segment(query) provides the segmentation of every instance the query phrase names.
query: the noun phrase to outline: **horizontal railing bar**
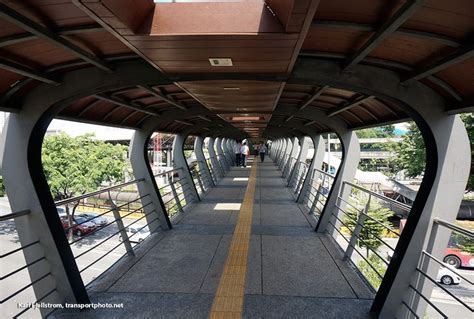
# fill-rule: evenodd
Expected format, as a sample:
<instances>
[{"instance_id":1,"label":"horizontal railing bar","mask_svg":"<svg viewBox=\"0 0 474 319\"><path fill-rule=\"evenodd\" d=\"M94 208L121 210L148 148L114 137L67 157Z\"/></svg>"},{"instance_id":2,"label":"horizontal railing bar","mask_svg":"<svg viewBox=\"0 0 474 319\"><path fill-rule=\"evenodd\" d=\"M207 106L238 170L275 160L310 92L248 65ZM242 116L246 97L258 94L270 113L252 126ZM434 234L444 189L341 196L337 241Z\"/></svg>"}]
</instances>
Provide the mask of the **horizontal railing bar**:
<instances>
[{"instance_id":1,"label":"horizontal railing bar","mask_svg":"<svg viewBox=\"0 0 474 319\"><path fill-rule=\"evenodd\" d=\"M320 169L316 168L313 169L313 170L323 174L334 179L335 177L335 175L333 175Z\"/></svg>"},{"instance_id":2,"label":"horizontal railing bar","mask_svg":"<svg viewBox=\"0 0 474 319\"><path fill-rule=\"evenodd\" d=\"M416 294L417 294L421 297L432 307L442 316L444 317L442 318L448 319L449 317L447 316L436 306L426 297L417 289L413 286L414 285L409 284L409 288L410 288L416 292Z\"/></svg>"},{"instance_id":3,"label":"horizontal railing bar","mask_svg":"<svg viewBox=\"0 0 474 319\"><path fill-rule=\"evenodd\" d=\"M61 206L69 203L74 202L90 197L109 191L115 189L134 184L141 182L145 180L144 178L140 178L140 179L133 180L128 182L112 186L105 188L89 193L66 199L55 202L56 206Z\"/></svg>"},{"instance_id":4,"label":"horizontal railing bar","mask_svg":"<svg viewBox=\"0 0 474 319\"><path fill-rule=\"evenodd\" d=\"M23 210L21 211L12 213L5 215L0 216L0 221L5 221L7 220L16 218L22 216L30 214L32 212L29 210Z\"/></svg>"},{"instance_id":5,"label":"horizontal railing bar","mask_svg":"<svg viewBox=\"0 0 474 319\"><path fill-rule=\"evenodd\" d=\"M2 304L20 293L45 278L51 274L51 272L49 272L44 275L33 281L29 284L18 290L9 296L4 299L0 301L0 304Z\"/></svg>"},{"instance_id":6,"label":"horizontal railing bar","mask_svg":"<svg viewBox=\"0 0 474 319\"><path fill-rule=\"evenodd\" d=\"M119 243L106 253L94 261L84 268L79 271L81 273L89 268L104 258L124 243L120 242ZM138 219L134 222L126 226L127 227L129 227L131 225L132 225L147 216L144 216L139 219ZM149 224L145 225L148 226ZM151 214L151 213L152 212L148 213ZM151 222L150 223L151 225Z\"/></svg>"},{"instance_id":7,"label":"horizontal railing bar","mask_svg":"<svg viewBox=\"0 0 474 319\"><path fill-rule=\"evenodd\" d=\"M429 253L424 250L423 249L422 253L430 258L436 262L440 265L444 267L447 265L440 260L433 256ZM449 270L457 275L468 282L469 284L473 285L474 283L467 278L462 275L453 269L450 268Z\"/></svg>"},{"instance_id":8,"label":"horizontal railing bar","mask_svg":"<svg viewBox=\"0 0 474 319\"><path fill-rule=\"evenodd\" d=\"M21 247L20 247L2 255L0 255L0 258L3 258L8 256L12 254L27 248L32 246L36 244L39 244L40 241L38 240Z\"/></svg>"},{"instance_id":9,"label":"horizontal railing bar","mask_svg":"<svg viewBox=\"0 0 474 319\"><path fill-rule=\"evenodd\" d=\"M462 300L444 287L440 284L434 279L426 273L417 267L416 269L419 273L423 275L430 281L449 295L454 299L460 303L466 308L472 312L474 311L474 309L472 308L468 305Z\"/></svg>"},{"instance_id":10,"label":"horizontal railing bar","mask_svg":"<svg viewBox=\"0 0 474 319\"><path fill-rule=\"evenodd\" d=\"M468 237L474 238L474 232L454 224L438 218L434 218L433 221L435 223L445 227L451 230L462 234Z\"/></svg>"},{"instance_id":11,"label":"horizontal railing bar","mask_svg":"<svg viewBox=\"0 0 474 319\"><path fill-rule=\"evenodd\" d=\"M114 218L114 220L103 226L99 228L94 229L94 230L87 234L74 241L73 241L69 244L72 245L80 241L81 241L87 237L109 226L118 221L119 220ZM136 212L137 211L142 209L146 207L151 204L153 203L151 202L143 206L130 212L125 215L120 217L120 219L126 218L128 216Z\"/></svg>"},{"instance_id":12,"label":"horizontal railing bar","mask_svg":"<svg viewBox=\"0 0 474 319\"><path fill-rule=\"evenodd\" d=\"M110 209L96 216L86 220L80 223L77 223L68 227L64 229L66 231L79 225L81 225L92 220L102 216L113 211L115 209L113 208ZM122 204L116 207L118 209L119 209L132 203L142 199L143 198L147 196L149 196L149 194L142 196L124 204ZM104 225L102 228L105 227Z\"/></svg>"},{"instance_id":13,"label":"horizontal railing bar","mask_svg":"<svg viewBox=\"0 0 474 319\"><path fill-rule=\"evenodd\" d=\"M39 303L58 289L54 288L40 298L36 300L36 302L34 303ZM17 318L26 312L31 309L33 309L33 307L26 307L26 308L14 316L13 318Z\"/></svg>"},{"instance_id":14,"label":"horizontal railing bar","mask_svg":"<svg viewBox=\"0 0 474 319\"><path fill-rule=\"evenodd\" d=\"M174 172L181 170L182 170L182 167L178 167L180 168L177 168L167 171L154 175L154 177L156 177L168 174Z\"/></svg>"},{"instance_id":15,"label":"horizontal railing bar","mask_svg":"<svg viewBox=\"0 0 474 319\"><path fill-rule=\"evenodd\" d=\"M344 199L340 196L337 197L337 198L342 201L349 205L355 209L357 210L361 210L362 208L363 207L359 208L355 206L355 205Z\"/></svg>"},{"instance_id":16,"label":"horizontal railing bar","mask_svg":"<svg viewBox=\"0 0 474 319\"><path fill-rule=\"evenodd\" d=\"M0 280L3 280L19 272L24 269L29 267L41 261L46 259L46 257L44 256L37 259L32 262L28 263L25 265L13 271L2 277L0 277Z\"/></svg>"},{"instance_id":17,"label":"horizontal railing bar","mask_svg":"<svg viewBox=\"0 0 474 319\"><path fill-rule=\"evenodd\" d=\"M405 301L402 301L402 304L409 310L411 314L415 316L416 319L419 319L420 318L408 305Z\"/></svg>"},{"instance_id":18,"label":"horizontal railing bar","mask_svg":"<svg viewBox=\"0 0 474 319\"><path fill-rule=\"evenodd\" d=\"M368 190L365 188L355 184L345 181L343 183L355 188L356 188L384 201L391 203L399 207L400 208L405 210L409 212L411 210L411 206L404 204L385 196L372 191Z\"/></svg>"},{"instance_id":19,"label":"horizontal railing bar","mask_svg":"<svg viewBox=\"0 0 474 319\"><path fill-rule=\"evenodd\" d=\"M138 229L138 232L131 235L128 237L128 241L130 242L130 238L137 234L140 230L144 229L144 228L149 226L152 223L159 220L157 219L159 218L156 218L154 219L148 223L144 226ZM151 233L150 231L149 235L144 238L144 239L148 238L151 234Z\"/></svg>"}]
</instances>

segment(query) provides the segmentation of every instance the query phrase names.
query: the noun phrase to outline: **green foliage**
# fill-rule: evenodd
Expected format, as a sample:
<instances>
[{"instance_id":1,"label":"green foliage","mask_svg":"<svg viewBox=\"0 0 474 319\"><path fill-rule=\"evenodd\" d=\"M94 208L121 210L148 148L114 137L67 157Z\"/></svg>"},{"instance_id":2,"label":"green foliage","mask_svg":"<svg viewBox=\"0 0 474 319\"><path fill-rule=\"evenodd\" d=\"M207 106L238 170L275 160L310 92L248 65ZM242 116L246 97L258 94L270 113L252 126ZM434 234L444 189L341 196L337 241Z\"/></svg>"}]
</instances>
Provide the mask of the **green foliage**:
<instances>
[{"instance_id":1,"label":"green foliage","mask_svg":"<svg viewBox=\"0 0 474 319\"><path fill-rule=\"evenodd\" d=\"M383 207L376 201L372 198L367 214L370 218L366 218L364 225L359 235L360 239L357 240L357 246L361 247L366 249L366 255L369 256L370 249L375 251L383 244L377 237L382 238L385 228L383 225L390 227L390 223L387 219L393 215L391 210ZM346 211L345 219L344 223L347 225L352 233L356 226L356 222L359 217L360 211L351 206L349 206ZM362 193L357 198L353 206L360 207L364 207L367 201L362 198Z\"/></svg>"},{"instance_id":2,"label":"green foliage","mask_svg":"<svg viewBox=\"0 0 474 319\"><path fill-rule=\"evenodd\" d=\"M406 175L409 177L415 177L421 175L424 171L426 159L426 155L424 142L421 133L414 122L410 122L408 125L408 130L407 134L403 136L402 142L397 145L395 149L396 153L397 153L396 162L397 165L400 170L406 170Z\"/></svg>"},{"instance_id":3,"label":"green foliage","mask_svg":"<svg viewBox=\"0 0 474 319\"><path fill-rule=\"evenodd\" d=\"M468 191L473 191L474 189L474 113L466 113L461 115L461 119L462 119L464 123L469 137L471 148L471 167L467 188Z\"/></svg>"},{"instance_id":4,"label":"green foliage","mask_svg":"<svg viewBox=\"0 0 474 319\"><path fill-rule=\"evenodd\" d=\"M474 255L474 239L471 239L470 237L453 232L451 236L453 237L457 247L463 251L463 252L467 252L472 255Z\"/></svg>"},{"instance_id":5,"label":"green foliage","mask_svg":"<svg viewBox=\"0 0 474 319\"><path fill-rule=\"evenodd\" d=\"M367 259L372 267L368 265L368 262L364 260L359 261L357 265L358 268L364 276L374 289L378 290L382 281L382 280L377 274L377 273L384 277L387 268L386 264L377 256L375 254L371 254ZM375 269L377 272L376 274Z\"/></svg>"},{"instance_id":6,"label":"green foliage","mask_svg":"<svg viewBox=\"0 0 474 319\"><path fill-rule=\"evenodd\" d=\"M382 126L374 128L371 128L359 130L355 131L358 138L383 138L394 137L395 135L395 129L394 125L385 125L387 126Z\"/></svg>"},{"instance_id":7,"label":"green foliage","mask_svg":"<svg viewBox=\"0 0 474 319\"><path fill-rule=\"evenodd\" d=\"M72 138L65 134L46 137L43 144L42 155L42 159L45 175L51 190L53 198L57 200L68 198L91 191L95 190L103 183L113 184L123 180L126 167L125 154L126 150L124 146L120 145L114 145L93 139L93 135L85 135Z\"/></svg>"}]
</instances>

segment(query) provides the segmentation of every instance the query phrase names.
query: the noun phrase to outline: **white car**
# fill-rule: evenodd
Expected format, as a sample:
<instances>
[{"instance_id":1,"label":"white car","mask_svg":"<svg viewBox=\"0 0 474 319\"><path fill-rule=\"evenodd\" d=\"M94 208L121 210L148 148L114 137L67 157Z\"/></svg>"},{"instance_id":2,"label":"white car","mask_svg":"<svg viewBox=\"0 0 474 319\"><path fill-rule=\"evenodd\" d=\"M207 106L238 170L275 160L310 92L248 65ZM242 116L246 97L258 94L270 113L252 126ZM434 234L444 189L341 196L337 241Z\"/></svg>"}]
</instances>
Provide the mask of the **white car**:
<instances>
[{"instance_id":1,"label":"white car","mask_svg":"<svg viewBox=\"0 0 474 319\"><path fill-rule=\"evenodd\" d=\"M150 235L149 229L146 227L142 229L141 230L142 226L130 226L125 229L128 236L130 240L130 242L141 242L147 237ZM122 236L119 236L119 240L122 241Z\"/></svg>"},{"instance_id":2,"label":"white car","mask_svg":"<svg viewBox=\"0 0 474 319\"><path fill-rule=\"evenodd\" d=\"M456 285L460 283L461 282L461 278L455 273L451 270L449 265L445 264L446 265L445 267L441 267L438 273L437 278L436 280L441 283L445 285Z\"/></svg>"}]
</instances>

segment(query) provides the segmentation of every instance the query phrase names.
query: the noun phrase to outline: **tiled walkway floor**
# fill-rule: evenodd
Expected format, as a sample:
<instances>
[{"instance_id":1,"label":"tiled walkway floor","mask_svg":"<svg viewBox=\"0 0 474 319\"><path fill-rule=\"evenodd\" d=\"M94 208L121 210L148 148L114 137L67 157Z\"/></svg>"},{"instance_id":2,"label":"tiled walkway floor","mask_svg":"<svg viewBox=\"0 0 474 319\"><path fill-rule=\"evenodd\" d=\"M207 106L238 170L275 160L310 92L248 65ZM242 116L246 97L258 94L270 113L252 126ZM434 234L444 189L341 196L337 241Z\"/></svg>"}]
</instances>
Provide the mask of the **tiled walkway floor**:
<instances>
[{"instance_id":1,"label":"tiled walkway floor","mask_svg":"<svg viewBox=\"0 0 474 319\"><path fill-rule=\"evenodd\" d=\"M341 256L327 236L315 234L309 215L301 211L290 192L285 186L275 165L269 161L258 165L252 228L248 258L244 303L242 315L246 318L367 318L373 295L346 262L342 261ZM218 185L207 194L203 201L193 206L175 226L173 230L154 237L146 243L135 259L126 261L111 274L96 283L92 288L91 298L93 302L124 303L124 309L86 311L79 314L69 313L56 313L55 317L109 318L208 318L226 259L228 250L246 188L250 169L234 167Z\"/></svg>"}]
</instances>

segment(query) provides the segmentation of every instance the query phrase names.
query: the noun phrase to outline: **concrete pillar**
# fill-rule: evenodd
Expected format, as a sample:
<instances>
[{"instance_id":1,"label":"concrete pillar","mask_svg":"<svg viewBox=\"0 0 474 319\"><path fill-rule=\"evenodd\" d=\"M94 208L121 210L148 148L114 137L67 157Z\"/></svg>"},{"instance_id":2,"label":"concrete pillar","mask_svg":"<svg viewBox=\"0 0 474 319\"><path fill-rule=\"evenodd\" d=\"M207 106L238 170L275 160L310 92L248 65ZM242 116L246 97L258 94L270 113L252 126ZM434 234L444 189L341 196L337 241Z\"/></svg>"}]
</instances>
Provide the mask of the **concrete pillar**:
<instances>
[{"instance_id":1,"label":"concrete pillar","mask_svg":"<svg viewBox=\"0 0 474 319\"><path fill-rule=\"evenodd\" d=\"M74 258L43 172L41 160L41 150L43 137L50 120L40 117L45 110L41 108L40 96L33 107L26 107L18 113L11 113L5 124L0 143L0 157L4 183L8 196L12 212L31 211L28 215L20 216L14 219L20 245L25 246L34 242L40 242L33 247L22 251L27 264L32 262L44 256L46 259L27 269L32 281L37 279L50 272L51 274L32 286L37 299L41 297L56 287L57 291L48 297L48 302L55 303L89 303L89 298ZM45 309L39 309L44 317L51 310ZM44 127L44 131L36 125L41 122Z\"/></svg>"},{"instance_id":2,"label":"concrete pillar","mask_svg":"<svg viewBox=\"0 0 474 319\"><path fill-rule=\"evenodd\" d=\"M276 151L274 160L276 165L278 166L280 161L282 149L283 149L283 139L278 139L277 142Z\"/></svg>"},{"instance_id":3,"label":"concrete pillar","mask_svg":"<svg viewBox=\"0 0 474 319\"><path fill-rule=\"evenodd\" d=\"M302 188L298 196L297 202L302 203L306 195L311 191L311 187L313 172L315 168L321 169L322 164L324 159L325 149L325 145L323 137L320 134L312 136L312 138L314 147L314 151L313 158L308 169Z\"/></svg>"},{"instance_id":4,"label":"concrete pillar","mask_svg":"<svg viewBox=\"0 0 474 319\"><path fill-rule=\"evenodd\" d=\"M201 136L197 136L195 140L194 146L194 150L201 174L204 178L208 180L211 185L215 185L214 184L209 168L206 163L206 161L203 150L204 138Z\"/></svg>"},{"instance_id":5,"label":"concrete pillar","mask_svg":"<svg viewBox=\"0 0 474 319\"><path fill-rule=\"evenodd\" d=\"M224 170L229 170L230 168L226 158L222 147L223 143L223 139L221 138L216 138L215 142L218 158L219 162Z\"/></svg>"},{"instance_id":6,"label":"concrete pillar","mask_svg":"<svg viewBox=\"0 0 474 319\"><path fill-rule=\"evenodd\" d=\"M210 160L213 172L214 172L217 181L218 176L219 177L223 178L223 173L220 168L217 158L214 146L215 142L215 138L213 137L209 137L208 146L208 152L210 156Z\"/></svg>"},{"instance_id":7,"label":"concrete pillar","mask_svg":"<svg viewBox=\"0 0 474 319\"><path fill-rule=\"evenodd\" d=\"M350 194L350 187L345 187L343 192L341 193L342 186L344 181L353 182L358 165L360 156L360 148L358 139L354 131L346 131L338 133L343 149L343 156L342 160L326 202L315 230L320 233L324 233L327 231L334 237L337 233L331 225L329 225L329 221L332 220L334 225L338 225L334 220L333 214L340 214L339 209L335 206L337 202L337 198L340 194L344 201L340 205L343 210L345 207L344 203L348 198Z\"/></svg>"},{"instance_id":8,"label":"concrete pillar","mask_svg":"<svg viewBox=\"0 0 474 319\"><path fill-rule=\"evenodd\" d=\"M147 148L150 134L145 130L136 130L131 140L129 149L130 157L130 162L136 179L144 178L144 181L137 184L137 188L140 195L145 197L141 199L142 205L149 203L150 199L153 204L145 207L145 214L151 213L146 218L150 232L156 231L160 227L163 229L171 229L172 226L164 205L154 176L148 161ZM158 217L159 223L152 223L152 221Z\"/></svg>"},{"instance_id":9,"label":"concrete pillar","mask_svg":"<svg viewBox=\"0 0 474 319\"><path fill-rule=\"evenodd\" d=\"M306 137L303 136L299 138L299 142L301 146L297 157L296 161L292 167L288 178L288 186L292 185L294 179L296 174L296 170L298 167L299 162L304 161L302 162L306 161L311 141L311 138L306 136Z\"/></svg>"},{"instance_id":10,"label":"concrete pillar","mask_svg":"<svg viewBox=\"0 0 474 319\"><path fill-rule=\"evenodd\" d=\"M296 137L293 137L291 145L291 151L290 151L288 160L283 170L283 177L287 177L291 168L291 165L298 159L296 158L300 148L299 141L300 140Z\"/></svg>"},{"instance_id":11,"label":"concrete pillar","mask_svg":"<svg viewBox=\"0 0 474 319\"><path fill-rule=\"evenodd\" d=\"M430 296L434 285L426 279L420 277L419 281L415 282L415 269L424 248L435 257L442 260L448 243L451 232L440 226L434 239L429 240L430 232L433 226L433 219L437 217L450 222L455 221L469 175L471 160L470 143L465 127L458 115L449 116L441 112L426 109L423 115L433 135L433 141L424 140L427 148L427 165L424 178L435 177L429 193L423 193L421 187L414 202L404 230L401 235L397 246L375 301L384 300L383 306L379 302L381 318L393 317L395 313L401 316L407 316L407 310L400 306L402 299L414 306L420 316L425 313L426 303L415 298L410 301L405 297L412 291L408 286L410 282L420 290L426 296ZM422 267L432 278L436 278L438 266L432 261L430 267ZM425 195L427 198L423 207L417 206ZM415 219L419 219L417 225L411 229L406 227L417 224ZM413 232L411 240L407 239L409 232ZM421 208L421 215L415 211ZM386 278L392 279L390 283ZM385 292L387 298L383 298Z\"/></svg>"},{"instance_id":12,"label":"concrete pillar","mask_svg":"<svg viewBox=\"0 0 474 319\"><path fill-rule=\"evenodd\" d=\"M232 161L230 157L230 151L228 147L228 140L227 138L223 138L222 141L222 150L229 170L232 165Z\"/></svg>"},{"instance_id":13,"label":"concrete pillar","mask_svg":"<svg viewBox=\"0 0 474 319\"><path fill-rule=\"evenodd\" d=\"M187 198L191 197L199 202L200 198L197 191L197 190L192 177L189 170L186 159L184 155L183 148L187 136L181 133L176 135L173 144L173 154L174 168L183 168L179 172L179 177L185 179L188 183L188 187L182 187L184 193Z\"/></svg>"},{"instance_id":14,"label":"concrete pillar","mask_svg":"<svg viewBox=\"0 0 474 319\"><path fill-rule=\"evenodd\" d=\"M290 153L293 146L292 140L289 138L285 138L286 144L285 143L285 148L283 154L282 160L279 166L283 173L283 170L287 162L288 162Z\"/></svg>"},{"instance_id":15,"label":"concrete pillar","mask_svg":"<svg viewBox=\"0 0 474 319\"><path fill-rule=\"evenodd\" d=\"M235 165L235 157L233 144L233 140L231 139L226 139L226 143L227 153L229 160L229 162L232 166Z\"/></svg>"}]
</instances>

